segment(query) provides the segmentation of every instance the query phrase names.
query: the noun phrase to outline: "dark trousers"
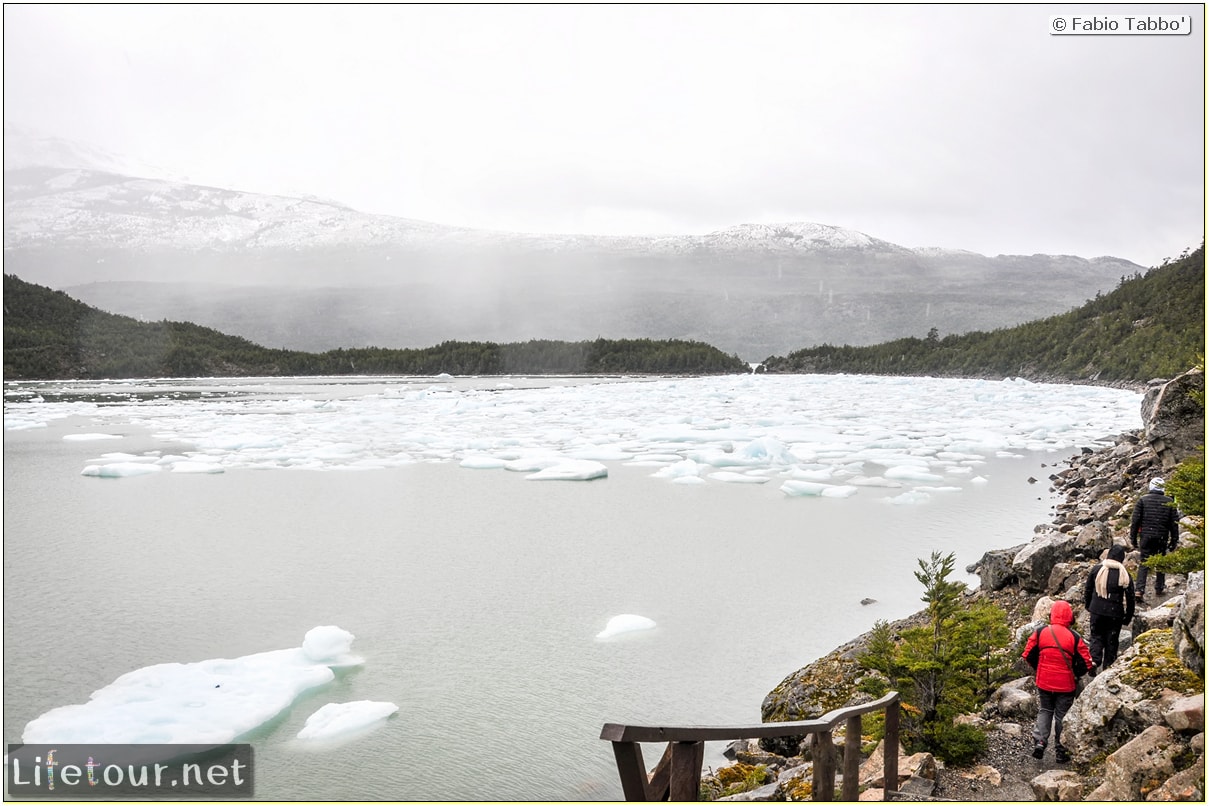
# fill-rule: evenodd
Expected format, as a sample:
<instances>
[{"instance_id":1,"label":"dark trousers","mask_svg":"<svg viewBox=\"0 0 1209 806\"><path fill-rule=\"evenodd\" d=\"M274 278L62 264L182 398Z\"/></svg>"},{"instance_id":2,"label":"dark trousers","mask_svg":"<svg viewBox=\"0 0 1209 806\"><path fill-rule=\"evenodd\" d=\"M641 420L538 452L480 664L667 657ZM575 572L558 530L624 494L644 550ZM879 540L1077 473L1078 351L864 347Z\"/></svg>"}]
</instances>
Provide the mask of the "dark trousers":
<instances>
[{"instance_id":1,"label":"dark trousers","mask_svg":"<svg viewBox=\"0 0 1209 806\"><path fill-rule=\"evenodd\" d=\"M1117 657L1119 649L1119 637L1124 619L1101 615L1090 614L1090 631L1089 650L1097 672L1111 665Z\"/></svg>"},{"instance_id":2,"label":"dark trousers","mask_svg":"<svg viewBox=\"0 0 1209 806\"><path fill-rule=\"evenodd\" d=\"M1151 556L1166 554L1166 543L1153 543L1143 542L1141 546L1141 561L1136 577L1136 585L1135 590L1138 596L1144 595L1150 570L1144 563ZM1165 573L1155 571L1155 590L1156 594L1162 593L1165 588Z\"/></svg>"},{"instance_id":3,"label":"dark trousers","mask_svg":"<svg viewBox=\"0 0 1209 806\"><path fill-rule=\"evenodd\" d=\"M1077 692L1050 692L1039 688L1039 709L1033 733L1034 740L1043 745L1048 745L1048 740L1052 724L1056 747L1062 747L1061 738L1063 719L1073 704Z\"/></svg>"}]
</instances>

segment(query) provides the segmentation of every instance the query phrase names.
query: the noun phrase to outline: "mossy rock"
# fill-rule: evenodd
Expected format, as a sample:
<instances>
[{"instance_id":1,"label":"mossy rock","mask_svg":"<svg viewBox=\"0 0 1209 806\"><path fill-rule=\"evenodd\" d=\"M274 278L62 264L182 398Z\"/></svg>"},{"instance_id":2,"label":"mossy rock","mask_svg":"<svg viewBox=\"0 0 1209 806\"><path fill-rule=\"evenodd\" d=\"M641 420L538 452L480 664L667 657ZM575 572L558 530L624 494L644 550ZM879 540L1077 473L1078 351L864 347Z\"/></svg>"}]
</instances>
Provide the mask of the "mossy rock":
<instances>
[{"instance_id":1,"label":"mossy rock","mask_svg":"<svg viewBox=\"0 0 1209 806\"><path fill-rule=\"evenodd\" d=\"M1138 691L1147 699L1157 699L1166 688L1186 696L1204 691L1204 682L1181 662L1175 651L1172 630L1166 628L1147 631L1136 638L1137 654L1129 660L1129 667L1121 674L1121 680Z\"/></svg>"},{"instance_id":2,"label":"mossy rock","mask_svg":"<svg viewBox=\"0 0 1209 806\"><path fill-rule=\"evenodd\" d=\"M713 800L750 791L775 781L776 777L774 772L764 765L751 765L743 763L737 763L720 769L710 775L702 777L699 796L701 800Z\"/></svg>"}]
</instances>

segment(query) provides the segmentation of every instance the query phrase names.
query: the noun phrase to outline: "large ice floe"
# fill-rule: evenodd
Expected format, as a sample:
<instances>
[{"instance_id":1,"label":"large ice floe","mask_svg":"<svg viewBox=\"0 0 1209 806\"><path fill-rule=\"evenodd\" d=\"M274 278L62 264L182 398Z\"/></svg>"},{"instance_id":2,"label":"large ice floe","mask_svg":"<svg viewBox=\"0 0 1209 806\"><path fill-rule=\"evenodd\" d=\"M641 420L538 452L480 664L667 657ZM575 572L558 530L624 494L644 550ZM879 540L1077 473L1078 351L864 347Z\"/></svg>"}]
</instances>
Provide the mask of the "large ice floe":
<instances>
[{"instance_id":1,"label":"large ice floe","mask_svg":"<svg viewBox=\"0 0 1209 806\"><path fill-rule=\"evenodd\" d=\"M364 660L351 652L352 634L336 626L318 626L307 632L300 647L270 651L229 659L213 659L190 663L165 663L144 667L122 675L112 683L94 692L87 703L57 707L27 723L21 741L31 744L223 744L235 741L288 709L303 692L333 681L335 668L360 665Z\"/></svg>"},{"instance_id":2,"label":"large ice floe","mask_svg":"<svg viewBox=\"0 0 1209 806\"><path fill-rule=\"evenodd\" d=\"M584 481L608 478L612 465L647 469L653 479L680 485L747 485L756 495L767 482L790 498L832 499L902 487L895 503L922 502L943 485L963 487L995 480L973 472L992 459L1078 450L1108 443L1117 434L1140 427L1140 394L1126 390L1081 385L1039 384L1011 378L999 381L835 375L740 375L681 379L564 379L420 378L151 380L6 384L5 427L12 432L43 427L70 417L84 420L66 439L85 446L97 439L111 445L135 426L166 445L143 453L105 453L85 459L84 475L106 478L149 476L158 472L214 474L245 469L344 471L381 469L423 462L452 462L477 472L514 471L532 480ZM173 396L184 387L196 396Z\"/></svg>"}]
</instances>

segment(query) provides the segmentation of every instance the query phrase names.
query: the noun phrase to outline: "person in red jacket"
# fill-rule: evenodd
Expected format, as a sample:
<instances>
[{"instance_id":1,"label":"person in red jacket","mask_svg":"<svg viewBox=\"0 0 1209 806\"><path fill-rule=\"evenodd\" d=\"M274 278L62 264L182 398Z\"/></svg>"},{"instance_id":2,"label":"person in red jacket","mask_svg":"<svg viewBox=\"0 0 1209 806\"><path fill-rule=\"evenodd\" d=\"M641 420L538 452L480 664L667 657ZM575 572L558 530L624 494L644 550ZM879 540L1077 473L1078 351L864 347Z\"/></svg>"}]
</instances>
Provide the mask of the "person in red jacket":
<instances>
[{"instance_id":1,"label":"person in red jacket","mask_svg":"<svg viewBox=\"0 0 1209 806\"><path fill-rule=\"evenodd\" d=\"M1078 678L1076 671L1076 654L1082 658L1085 670L1093 670L1094 666L1088 647L1079 635L1069 628L1074 618L1069 602L1059 600L1052 606L1049 624L1030 635L1022 656L1027 659L1036 648L1036 684L1039 694L1039 709L1033 733L1034 744L1033 757L1039 759L1043 758L1052 726L1054 735L1056 760L1059 764L1069 761L1070 755L1061 743L1062 721L1075 700Z\"/></svg>"}]
</instances>

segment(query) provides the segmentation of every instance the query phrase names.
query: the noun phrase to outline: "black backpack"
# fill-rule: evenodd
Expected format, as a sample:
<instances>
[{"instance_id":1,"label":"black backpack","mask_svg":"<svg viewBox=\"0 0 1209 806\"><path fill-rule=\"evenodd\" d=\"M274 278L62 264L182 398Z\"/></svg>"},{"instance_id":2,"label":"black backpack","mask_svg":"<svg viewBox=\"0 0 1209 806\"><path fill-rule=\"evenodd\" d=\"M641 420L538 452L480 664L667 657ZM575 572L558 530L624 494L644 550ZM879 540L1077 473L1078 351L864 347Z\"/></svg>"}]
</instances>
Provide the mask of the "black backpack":
<instances>
[{"instance_id":1,"label":"black backpack","mask_svg":"<svg viewBox=\"0 0 1209 806\"><path fill-rule=\"evenodd\" d=\"M1083 639L1076 631L1068 629L1074 638L1075 653L1068 652L1060 643L1052 625L1047 625L1055 640L1055 646L1045 648L1057 648L1063 655L1068 667L1077 678L1083 677L1089 670L1087 665L1078 648ZM1040 642L1040 633L1046 627L1039 627L1034 633L1033 646L1026 657L1026 661L1032 669L1036 670L1038 664L1041 647Z\"/></svg>"}]
</instances>

